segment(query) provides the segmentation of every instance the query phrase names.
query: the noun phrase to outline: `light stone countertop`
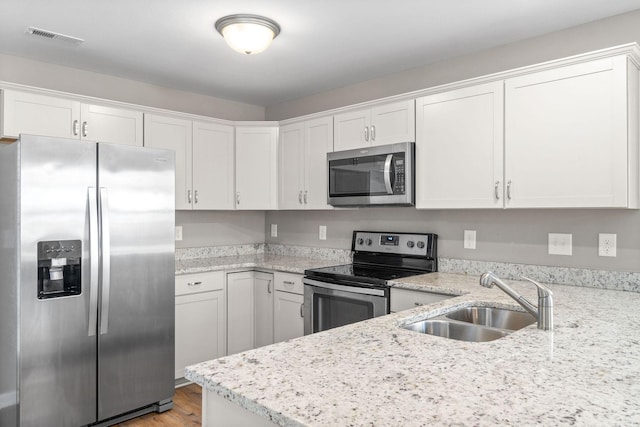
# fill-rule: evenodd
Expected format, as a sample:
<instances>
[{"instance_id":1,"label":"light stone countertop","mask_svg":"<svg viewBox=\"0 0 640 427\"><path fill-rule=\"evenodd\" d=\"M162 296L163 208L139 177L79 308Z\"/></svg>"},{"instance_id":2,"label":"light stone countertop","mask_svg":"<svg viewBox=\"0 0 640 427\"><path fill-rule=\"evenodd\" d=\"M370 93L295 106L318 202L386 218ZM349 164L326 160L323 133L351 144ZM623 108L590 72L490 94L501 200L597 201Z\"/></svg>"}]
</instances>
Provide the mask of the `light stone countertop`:
<instances>
[{"instance_id":1,"label":"light stone countertop","mask_svg":"<svg viewBox=\"0 0 640 427\"><path fill-rule=\"evenodd\" d=\"M434 273L401 280L393 286L460 295L455 298L195 365L187 368L186 378L283 426L325 426L520 425L578 425L587 426L640 425L640 297L637 293L553 285L555 330L551 332L538 330L535 324L495 341L480 343L462 342L401 329L398 325L438 315L455 307L481 304L513 308L520 307L496 287L489 290L478 285L478 277L443 273ZM533 285L508 281L534 303L537 295Z\"/></svg>"},{"instance_id":2,"label":"light stone countertop","mask_svg":"<svg viewBox=\"0 0 640 427\"><path fill-rule=\"evenodd\" d=\"M247 268L264 269L294 273L303 274L305 269L316 268L348 263L349 262L333 259L311 258L291 256L285 256L265 254L256 254L254 255L241 255L214 257L209 257L186 259L176 259L176 275L199 273L211 271L243 269Z\"/></svg>"}]
</instances>

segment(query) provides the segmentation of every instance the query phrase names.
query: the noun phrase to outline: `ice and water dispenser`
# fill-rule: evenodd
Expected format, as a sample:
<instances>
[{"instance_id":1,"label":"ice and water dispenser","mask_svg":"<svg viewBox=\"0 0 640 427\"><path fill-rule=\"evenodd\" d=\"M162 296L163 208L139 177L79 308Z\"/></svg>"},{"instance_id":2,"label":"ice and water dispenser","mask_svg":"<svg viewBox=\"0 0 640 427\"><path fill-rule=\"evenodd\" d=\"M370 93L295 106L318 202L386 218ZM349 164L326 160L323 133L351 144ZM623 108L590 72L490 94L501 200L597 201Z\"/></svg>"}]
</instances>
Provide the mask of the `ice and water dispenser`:
<instances>
[{"instance_id":1,"label":"ice and water dispenser","mask_svg":"<svg viewBox=\"0 0 640 427\"><path fill-rule=\"evenodd\" d=\"M81 293L81 240L61 240L59 241L46 241L38 242L37 246L38 254L38 299L45 299L76 295Z\"/></svg>"}]
</instances>

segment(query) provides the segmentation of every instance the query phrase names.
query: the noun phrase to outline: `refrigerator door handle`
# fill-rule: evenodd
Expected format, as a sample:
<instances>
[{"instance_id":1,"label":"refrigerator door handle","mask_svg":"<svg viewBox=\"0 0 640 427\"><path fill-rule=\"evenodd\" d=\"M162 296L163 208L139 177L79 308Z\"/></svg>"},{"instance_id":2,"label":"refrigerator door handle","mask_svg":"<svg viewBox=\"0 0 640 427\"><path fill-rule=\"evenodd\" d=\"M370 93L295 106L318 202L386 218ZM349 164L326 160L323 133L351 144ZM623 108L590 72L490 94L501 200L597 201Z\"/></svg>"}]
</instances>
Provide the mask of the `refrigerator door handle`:
<instances>
[{"instance_id":1,"label":"refrigerator door handle","mask_svg":"<svg viewBox=\"0 0 640 427\"><path fill-rule=\"evenodd\" d=\"M102 269L102 286L100 328L100 334L103 335L108 332L109 309L110 293L110 231L109 214L108 193L106 188L101 187L99 191L99 200L101 231L101 247Z\"/></svg>"},{"instance_id":2,"label":"refrigerator door handle","mask_svg":"<svg viewBox=\"0 0 640 427\"><path fill-rule=\"evenodd\" d=\"M98 308L98 285L99 263L99 247L98 224L97 193L95 187L88 187L89 224L89 255L90 259L89 308L88 336L96 336Z\"/></svg>"}]
</instances>

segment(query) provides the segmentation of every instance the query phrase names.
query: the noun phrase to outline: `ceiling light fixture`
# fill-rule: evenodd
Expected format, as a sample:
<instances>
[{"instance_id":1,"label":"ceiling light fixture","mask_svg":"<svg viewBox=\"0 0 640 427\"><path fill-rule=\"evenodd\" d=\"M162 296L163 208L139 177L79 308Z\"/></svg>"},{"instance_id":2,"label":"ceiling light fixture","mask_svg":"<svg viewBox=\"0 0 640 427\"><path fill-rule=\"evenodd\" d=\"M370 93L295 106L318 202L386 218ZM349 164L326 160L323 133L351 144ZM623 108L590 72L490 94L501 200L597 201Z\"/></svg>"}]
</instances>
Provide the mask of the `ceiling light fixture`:
<instances>
[{"instance_id":1,"label":"ceiling light fixture","mask_svg":"<svg viewBox=\"0 0 640 427\"><path fill-rule=\"evenodd\" d=\"M216 30L220 33L231 48L241 53L249 55L259 53L267 49L273 40L280 32L280 27L275 21L261 16L248 14L236 14L220 18L215 24Z\"/></svg>"}]
</instances>

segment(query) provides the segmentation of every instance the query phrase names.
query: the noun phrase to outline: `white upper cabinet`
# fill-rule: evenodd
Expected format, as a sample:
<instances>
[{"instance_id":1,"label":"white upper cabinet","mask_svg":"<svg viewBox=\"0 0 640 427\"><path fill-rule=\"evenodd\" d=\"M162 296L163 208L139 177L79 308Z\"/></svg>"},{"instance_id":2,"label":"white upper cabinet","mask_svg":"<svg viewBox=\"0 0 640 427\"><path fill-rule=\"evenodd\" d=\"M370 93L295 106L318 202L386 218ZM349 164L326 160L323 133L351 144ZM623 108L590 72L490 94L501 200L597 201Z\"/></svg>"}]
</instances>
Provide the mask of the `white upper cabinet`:
<instances>
[{"instance_id":1,"label":"white upper cabinet","mask_svg":"<svg viewBox=\"0 0 640 427\"><path fill-rule=\"evenodd\" d=\"M557 207L569 208L638 207L638 69L625 55L621 55L547 70L505 80L505 155L506 207L534 208Z\"/></svg>"},{"instance_id":2,"label":"white upper cabinet","mask_svg":"<svg viewBox=\"0 0 640 427\"><path fill-rule=\"evenodd\" d=\"M333 117L326 117L305 122L282 126L280 130L279 163L278 169L279 173L279 209L333 209L327 202L327 174L326 153L333 151Z\"/></svg>"},{"instance_id":3,"label":"white upper cabinet","mask_svg":"<svg viewBox=\"0 0 640 427\"><path fill-rule=\"evenodd\" d=\"M2 90L2 138L17 138L20 133L66 138L79 139L110 143L143 146L143 113L139 111L100 105L87 104L73 100L32 93L9 90Z\"/></svg>"},{"instance_id":4,"label":"white upper cabinet","mask_svg":"<svg viewBox=\"0 0 640 427\"><path fill-rule=\"evenodd\" d=\"M145 146L174 150L176 154L176 210L199 210L234 209L234 128L230 125L194 121L173 117L145 114Z\"/></svg>"},{"instance_id":5,"label":"white upper cabinet","mask_svg":"<svg viewBox=\"0 0 640 427\"><path fill-rule=\"evenodd\" d=\"M416 203L416 208L495 208L503 206L502 186L503 176L503 82L499 81L436 94L416 99Z\"/></svg>"},{"instance_id":6,"label":"white upper cabinet","mask_svg":"<svg viewBox=\"0 0 640 427\"><path fill-rule=\"evenodd\" d=\"M409 100L376 106L369 109L361 110L334 115L334 151L339 151L366 147L374 145L381 145L402 142L415 142L415 105L414 100Z\"/></svg>"},{"instance_id":7,"label":"white upper cabinet","mask_svg":"<svg viewBox=\"0 0 640 427\"><path fill-rule=\"evenodd\" d=\"M266 210L277 209L277 184L278 126L238 126L236 130L236 201L235 208L241 210Z\"/></svg>"}]
</instances>

